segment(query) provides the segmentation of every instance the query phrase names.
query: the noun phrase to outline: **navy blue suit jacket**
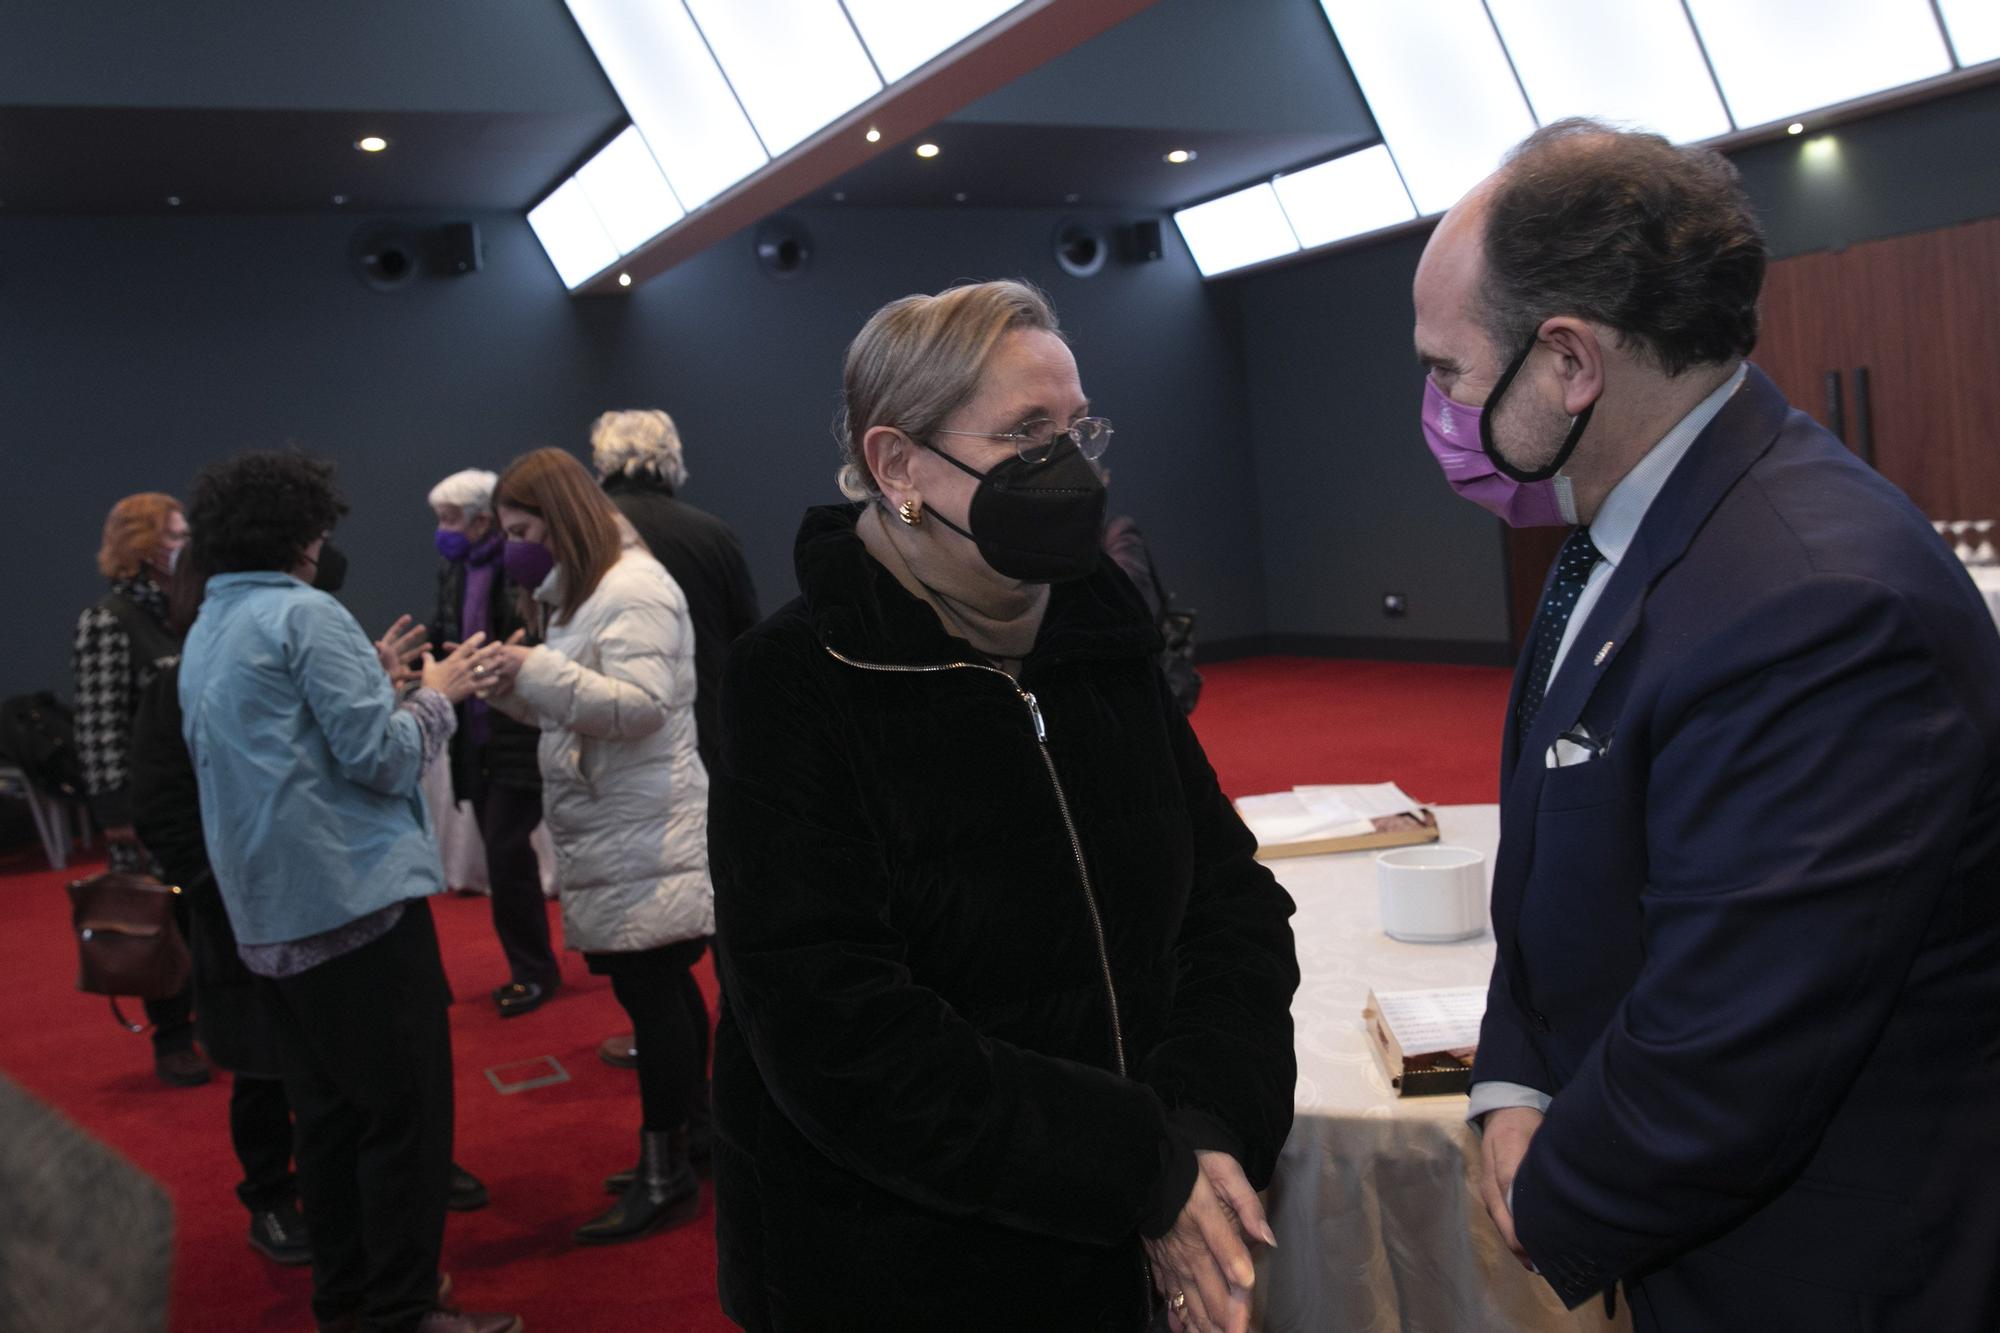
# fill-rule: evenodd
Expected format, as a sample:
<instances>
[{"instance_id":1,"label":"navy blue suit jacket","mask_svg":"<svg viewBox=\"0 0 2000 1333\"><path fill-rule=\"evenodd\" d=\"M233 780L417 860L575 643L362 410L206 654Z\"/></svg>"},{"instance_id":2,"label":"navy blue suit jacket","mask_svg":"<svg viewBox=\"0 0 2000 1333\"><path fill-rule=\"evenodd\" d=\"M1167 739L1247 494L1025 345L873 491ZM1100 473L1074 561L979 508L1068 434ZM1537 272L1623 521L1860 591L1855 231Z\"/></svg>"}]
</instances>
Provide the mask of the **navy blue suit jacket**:
<instances>
[{"instance_id":1,"label":"navy blue suit jacket","mask_svg":"<svg viewBox=\"0 0 2000 1333\"><path fill-rule=\"evenodd\" d=\"M1800 412L1755 368L1669 478L1571 648L1528 735L1516 737L1510 705L1492 908L1498 949L1474 1078L1529 1084L1555 1098L1514 1182L1514 1216L1521 1243L1570 1306L1624 1278L1641 1329L2000 1329L2000 666L2000 636L1964 570L1908 500ZM1549 769L1545 753L1578 724L1609 747L1591 762Z\"/></svg>"}]
</instances>

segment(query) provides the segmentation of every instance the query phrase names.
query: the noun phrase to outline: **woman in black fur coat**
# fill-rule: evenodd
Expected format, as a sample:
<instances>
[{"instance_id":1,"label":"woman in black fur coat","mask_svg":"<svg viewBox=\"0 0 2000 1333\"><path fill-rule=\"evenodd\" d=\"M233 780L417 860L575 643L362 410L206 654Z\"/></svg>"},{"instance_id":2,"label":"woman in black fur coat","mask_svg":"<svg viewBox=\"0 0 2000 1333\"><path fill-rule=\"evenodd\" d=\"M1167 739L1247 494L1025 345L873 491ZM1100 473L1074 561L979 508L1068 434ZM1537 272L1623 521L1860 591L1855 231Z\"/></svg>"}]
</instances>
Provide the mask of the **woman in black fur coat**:
<instances>
[{"instance_id":1,"label":"woman in black fur coat","mask_svg":"<svg viewBox=\"0 0 2000 1333\"><path fill-rule=\"evenodd\" d=\"M1110 423L1090 415L1070 352L1042 295L1019 283L986 283L891 303L869 322L847 353L843 488L858 504L809 510L795 549L801 596L736 643L724 675L722 756L709 822L723 1000L715 1069L719 1278L725 1311L750 1329L1036 1330L1242 1330L1248 1319L1252 1245L1272 1241L1258 1198L1290 1126L1295 1071L1289 1005L1297 980L1288 897L1264 868L1157 669L1158 638L1137 591L1099 549L1104 493L1090 465L1109 443Z\"/></svg>"}]
</instances>

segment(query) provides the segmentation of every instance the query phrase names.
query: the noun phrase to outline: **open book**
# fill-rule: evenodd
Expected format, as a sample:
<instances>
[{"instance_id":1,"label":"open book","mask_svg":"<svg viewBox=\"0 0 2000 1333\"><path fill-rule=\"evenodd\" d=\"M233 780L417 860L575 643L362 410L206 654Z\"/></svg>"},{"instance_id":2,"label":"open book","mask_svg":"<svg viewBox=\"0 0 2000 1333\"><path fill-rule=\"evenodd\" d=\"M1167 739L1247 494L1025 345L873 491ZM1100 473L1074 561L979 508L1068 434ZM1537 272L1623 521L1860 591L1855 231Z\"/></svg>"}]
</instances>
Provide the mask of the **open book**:
<instances>
[{"instance_id":1,"label":"open book","mask_svg":"<svg viewBox=\"0 0 2000 1333\"><path fill-rule=\"evenodd\" d=\"M1370 992L1363 1012L1373 1048L1394 1088L1403 1096L1463 1093L1467 1091L1487 994L1485 987Z\"/></svg>"},{"instance_id":2,"label":"open book","mask_svg":"<svg viewBox=\"0 0 2000 1333\"><path fill-rule=\"evenodd\" d=\"M1435 816L1393 783L1357 785L1306 785L1284 792L1242 797L1234 805L1258 842L1258 858L1271 859L1400 846L1436 841L1439 835Z\"/></svg>"}]
</instances>

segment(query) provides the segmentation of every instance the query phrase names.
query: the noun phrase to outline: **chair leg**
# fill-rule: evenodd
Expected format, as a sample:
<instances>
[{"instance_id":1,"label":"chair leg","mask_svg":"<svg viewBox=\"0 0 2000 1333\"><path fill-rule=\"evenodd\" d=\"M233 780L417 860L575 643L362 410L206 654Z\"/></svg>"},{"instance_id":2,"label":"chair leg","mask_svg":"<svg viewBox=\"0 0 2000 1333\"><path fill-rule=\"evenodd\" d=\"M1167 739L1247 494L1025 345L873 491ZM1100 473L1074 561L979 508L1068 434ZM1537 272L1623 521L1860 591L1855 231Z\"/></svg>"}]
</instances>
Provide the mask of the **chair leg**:
<instances>
[{"instance_id":1,"label":"chair leg","mask_svg":"<svg viewBox=\"0 0 2000 1333\"><path fill-rule=\"evenodd\" d=\"M58 870L66 868L68 849L66 841L67 822L56 799L47 797L30 786L25 793L32 817L52 868Z\"/></svg>"}]
</instances>

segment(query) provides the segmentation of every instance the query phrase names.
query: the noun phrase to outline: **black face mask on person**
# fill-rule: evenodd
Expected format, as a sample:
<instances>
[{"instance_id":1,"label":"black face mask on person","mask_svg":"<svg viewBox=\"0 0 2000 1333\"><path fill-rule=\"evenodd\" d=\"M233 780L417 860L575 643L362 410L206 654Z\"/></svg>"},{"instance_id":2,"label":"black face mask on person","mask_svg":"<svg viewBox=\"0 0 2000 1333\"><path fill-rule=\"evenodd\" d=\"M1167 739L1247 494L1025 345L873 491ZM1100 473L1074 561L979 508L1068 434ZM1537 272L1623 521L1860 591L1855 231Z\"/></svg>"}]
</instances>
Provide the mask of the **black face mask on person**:
<instances>
[{"instance_id":1,"label":"black face mask on person","mask_svg":"<svg viewBox=\"0 0 2000 1333\"><path fill-rule=\"evenodd\" d=\"M314 575L311 586L318 590L331 594L339 592L343 586L348 568L347 556L329 539L322 542L319 558L314 563Z\"/></svg>"},{"instance_id":2,"label":"black face mask on person","mask_svg":"<svg viewBox=\"0 0 2000 1333\"><path fill-rule=\"evenodd\" d=\"M968 510L969 532L932 510L928 512L949 529L975 543L984 562L1001 575L1026 582L1055 583L1088 576L1098 559L1107 498L1101 479L1072 439L1061 438L1047 459L1036 464L1014 456L981 473L925 441L925 447L979 481Z\"/></svg>"}]
</instances>

